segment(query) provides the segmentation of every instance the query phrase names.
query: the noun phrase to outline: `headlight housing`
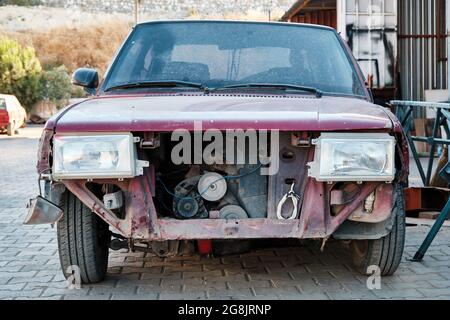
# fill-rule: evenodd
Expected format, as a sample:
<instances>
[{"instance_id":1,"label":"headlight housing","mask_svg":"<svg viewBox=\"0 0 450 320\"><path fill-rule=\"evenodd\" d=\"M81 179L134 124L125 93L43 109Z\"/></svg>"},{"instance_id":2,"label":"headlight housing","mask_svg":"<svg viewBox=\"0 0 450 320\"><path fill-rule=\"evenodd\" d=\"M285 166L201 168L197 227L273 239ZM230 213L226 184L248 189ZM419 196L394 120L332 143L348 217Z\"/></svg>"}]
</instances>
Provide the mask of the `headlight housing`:
<instances>
[{"instance_id":1,"label":"headlight housing","mask_svg":"<svg viewBox=\"0 0 450 320\"><path fill-rule=\"evenodd\" d=\"M392 182L395 177L395 139L391 136L387 134L355 133L323 133L320 138L314 141L316 149L314 162L309 163L309 176L314 178L318 181L325 182L345 181L352 182L379 181Z\"/></svg>"},{"instance_id":2,"label":"headlight housing","mask_svg":"<svg viewBox=\"0 0 450 320\"><path fill-rule=\"evenodd\" d=\"M56 179L83 179L106 178L130 178L143 174L143 167L148 166L148 162L136 160L136 149L134 143L134 139L131 133L119 134L65 135L55 135L53 142L53 164L52 177Z\"/></svg>"}]
</instances>

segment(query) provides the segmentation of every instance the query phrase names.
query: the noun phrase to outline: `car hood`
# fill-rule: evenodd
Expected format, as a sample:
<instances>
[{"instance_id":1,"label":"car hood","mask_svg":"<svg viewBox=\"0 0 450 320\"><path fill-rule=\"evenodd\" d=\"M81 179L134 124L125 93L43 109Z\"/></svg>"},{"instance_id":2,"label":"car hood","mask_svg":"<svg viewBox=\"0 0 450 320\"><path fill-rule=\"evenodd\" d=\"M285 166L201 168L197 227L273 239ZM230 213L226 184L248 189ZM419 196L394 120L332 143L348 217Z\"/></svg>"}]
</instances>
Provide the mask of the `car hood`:
<instances>
[{"instance_id":1,"label":"car hood","mask_svg":"<svg viewBox=\"0 0 450 320\"><path fill-rule=\"evenodd\" d=\"M58 132L153 131L172 131L178 129L193 130L195 126L204 130L211 129L261 129L287 131L293 130L312 131L332 131L392 129L393 124L384 108L357 98L335 97L325 96L321 98L310 96L299 95L265 96L212 94L208 95L196 94L179 94L177 95L116 96L96 97L68 107L48 121L47 127L51 127Z\"/></svg>"}]
</instances>

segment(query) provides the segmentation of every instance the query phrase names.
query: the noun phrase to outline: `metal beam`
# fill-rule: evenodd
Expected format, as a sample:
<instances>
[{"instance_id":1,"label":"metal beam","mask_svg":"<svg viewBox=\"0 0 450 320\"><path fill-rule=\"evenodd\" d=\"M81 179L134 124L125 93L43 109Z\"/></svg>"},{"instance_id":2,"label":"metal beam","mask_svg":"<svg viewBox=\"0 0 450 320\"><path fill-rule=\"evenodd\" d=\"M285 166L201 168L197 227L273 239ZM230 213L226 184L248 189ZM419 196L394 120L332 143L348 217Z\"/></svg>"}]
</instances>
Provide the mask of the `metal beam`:
<instances>
[{"instance_id":1,"label":"metal beam","mask_svg":"<svg viewBox=\"0 0 450 320\"><path fill-rule=\"evenodd\" d=\"M346 26L346 0L337 0L336 4L337 18L337 30L340 34L343 39L347 41Z\"/></svg>"},{"instance_id":2,"label":"metal beam","mask_svg":"<svg viewBox=\"0 0 450 320\"><path fill-rule=\"evenodd\" d=\"M281 19L283 21L291 22L292 17L296 15L297 14L311 2L311 0L299 0L285 13Z\"/></svg>"}]
</instances>

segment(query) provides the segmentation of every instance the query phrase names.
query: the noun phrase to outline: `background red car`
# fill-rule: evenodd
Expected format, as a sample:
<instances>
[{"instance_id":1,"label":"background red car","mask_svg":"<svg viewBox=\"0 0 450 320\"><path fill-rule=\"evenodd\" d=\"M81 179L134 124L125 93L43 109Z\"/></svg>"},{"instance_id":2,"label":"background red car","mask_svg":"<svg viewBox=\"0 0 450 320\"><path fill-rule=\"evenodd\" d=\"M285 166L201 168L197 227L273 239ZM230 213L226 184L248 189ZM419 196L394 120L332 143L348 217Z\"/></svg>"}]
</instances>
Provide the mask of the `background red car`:
<instances>
[{"instance_id":1,"label":"background red car","mask_svg":"<svg viewBox=\"0 0 450 320\"><path fill-rule=\"evenodd\" d=\"M6 131L9 136L11 136L18 132L18 129L25 126L27 117L25 109L21 105L17 98L12 95L6 95L0 94L0 131Z\"/></svg>"}]
</instances>

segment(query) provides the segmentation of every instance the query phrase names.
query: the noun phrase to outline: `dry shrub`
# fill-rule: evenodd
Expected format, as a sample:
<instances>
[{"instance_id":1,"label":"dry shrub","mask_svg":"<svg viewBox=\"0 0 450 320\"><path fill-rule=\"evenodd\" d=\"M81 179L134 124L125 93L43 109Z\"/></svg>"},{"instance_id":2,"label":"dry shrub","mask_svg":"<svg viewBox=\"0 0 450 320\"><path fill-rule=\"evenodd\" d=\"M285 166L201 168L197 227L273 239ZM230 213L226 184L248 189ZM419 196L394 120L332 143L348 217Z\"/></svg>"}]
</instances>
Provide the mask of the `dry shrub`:
<instances>
[{"instance_id":1,"label":"dry shrub","mask_svg":"<svg viewBox=\"0 0 450 320\"><path fill-rule=\"evenodd\" d=\"M29 30L21 32L2 32L9 36L16 39L24 45L33 46L39 59L43 66L49 65L52 66L64 65L71 72L80 67L93 67L100 71L100 75L104 73L111 59L131 29L130 25L122 21L112 21L99 24L73 27L63 27L42 31Z\"/></svg>"},{"instance_id":2,"label":"dry shrub","mask_svg":"<svg viewBox=\"0 0 450 320\"><path fill-rule=\"evenodd\" d=\"M43 31L29 30L16 32L0 30L0 35L5 34L19 41L22 45L34 47L38 58L43 66L55 66L64 65L69 72L73 72L76 68L85 66L97 68L102 76L113 56L131 29L131 25L125 21L121 20L113 20L94 24L87 24L79 26L69 27L60 27ZM268 21L268 12L256 11L242 12L226 12L222 14L210 15L200 15L194 11L189 14L188 19L212 19ZM274 10L271 14L271 20L276 22L283 13L283 10Z\"/></svg>"}]
</instances>

